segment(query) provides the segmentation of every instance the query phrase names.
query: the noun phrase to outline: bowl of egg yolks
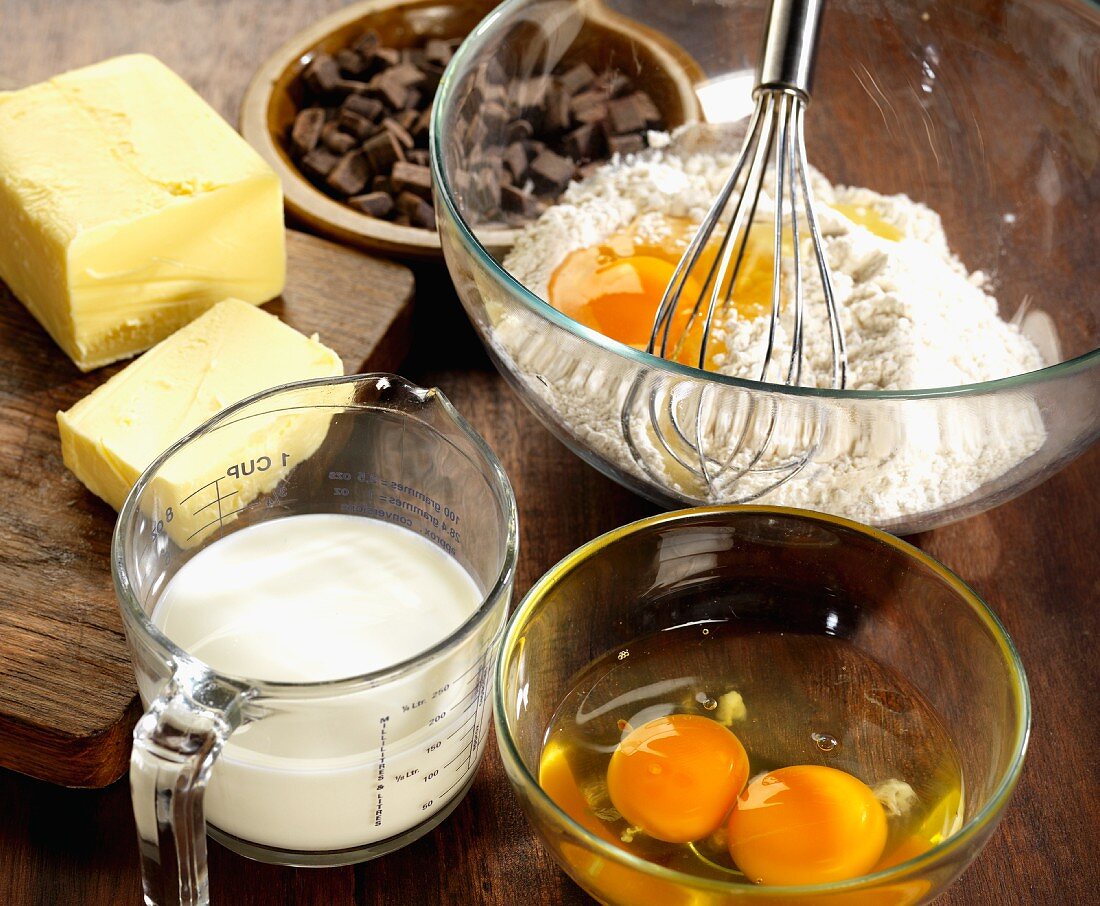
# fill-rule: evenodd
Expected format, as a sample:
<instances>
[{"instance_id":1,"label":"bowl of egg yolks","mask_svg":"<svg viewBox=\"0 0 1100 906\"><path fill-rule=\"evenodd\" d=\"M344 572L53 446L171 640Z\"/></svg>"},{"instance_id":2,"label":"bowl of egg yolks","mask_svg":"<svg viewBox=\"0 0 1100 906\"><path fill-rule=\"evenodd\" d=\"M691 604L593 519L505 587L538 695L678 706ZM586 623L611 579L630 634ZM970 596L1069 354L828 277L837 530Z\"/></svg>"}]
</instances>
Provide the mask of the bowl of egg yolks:
<instances>
[{"instance_id":1,"label":"bowl of egg yolks","mask_svg":"<svg viewBox=\"0 0 1100 906\"><path fill-rule=\"evenodd\" d=\"M510 620L497 667L494 704L498 743L507 774L540 841L569 876L599 902L626 906L764 903L909 906L934 899L975 858L1002 816L1023 766L1030 723L1029 689L1017 653L997 618L968 586L941 564L892 535L837 517L795 509L734 506L687 509L647 518L601 536L568 555L535 584Z\"/></svg>"},{"instance_id":2,"label":"bowl of egg yolks","mask_svg":"<svg viewBox=\"0 0 1100 906\"><path fill-rule=\"evenodd\" d=\"M1100 438L1100 256L1095 255L1095 128L1100 106L1094 80L1100 13L1090 0L926 0L920 3L832 0L825 7L806 131L808 160L833 186L864 187L883 199L905 197L937 214L952 254L1036 349L1030 361L1016 356L1004 369L949 370L942 362L993 360L992 341L945 350L944 335L957 336L965 320L945 314L931 327L880 339L870 326L888 298L844 328L866 371L845 390L750 379L759 369L698 369L696 334L663 357L646 352L654 313L692 226L666 220L656 246L639 230L643 207L607 232L560 217L558 260L553 229L522 272L513 256L497 254L484 227L488 195L470 189L486 162L507 151L468 100L477 97L479 73L495 60L519 81L544 75L590 46L594 27L612 16L679 48L671 95L695 94L697 110L681 104L687 120L666 117L670 129L692 122L743 130L753 108L752 85L767 4L764 0L699 0L688 7L665 0L506 0L474 30L454 57L436 99L430 145L441 245L460 299L499 371L544 425L573 452L609 477L664 507L749 503L796 506L836 513L905 536L981 513L1026 491L1058 470ZM734 305L743 319L769 320L770 248L744 266L764 288L763 301L740 291ZM899 242L899 225L838 197L828 205L881 240ZM619 67L659 102L653 56L620 52L603 64ZM913 304L939 299L957 307L964 291L945 290L920 267L912 269ZM879 379L907 356L923 369L917 381ZM731 344L731 356L751 360L746 348ZM740 143L731 138L722 149L735 155ZM825 317L808 303L807 317Z\"/></svg>"}]
</instances>

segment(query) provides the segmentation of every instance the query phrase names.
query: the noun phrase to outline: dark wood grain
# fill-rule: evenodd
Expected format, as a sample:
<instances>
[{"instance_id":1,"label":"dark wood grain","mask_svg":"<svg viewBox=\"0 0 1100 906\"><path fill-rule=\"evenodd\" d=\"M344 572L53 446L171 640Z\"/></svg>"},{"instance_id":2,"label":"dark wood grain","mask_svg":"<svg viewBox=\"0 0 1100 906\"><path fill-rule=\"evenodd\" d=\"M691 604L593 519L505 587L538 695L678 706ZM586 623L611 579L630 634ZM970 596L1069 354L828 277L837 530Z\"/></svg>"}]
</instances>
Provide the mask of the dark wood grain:
<instances>
[{"instance_id":1,"label":"dark wood grain","mask_svg":"<svg viewBox=\"0 0 1100 906\"><path fill-rule=\"evenodd\" d=\"M128 764L130 733L138 712L135 688L110 574L109 546L115 512L93 495L62 465L55 419L57 409L66 409L123 367L118 365L81 375L15 298L0 283L0 495L5 502L0 512L0 766L69 786L101 787L119 778ZM350 373L366 369L393 370L403 359L409 347L413 276L404 266L371 258L312 236L292 231L288 235L288 287L267 309L307 335L316 333L338 352Z\"/></svg>"},{"instance_id":2,"label":"dark wood grain","mask_svg":"<svg viewBox=\"0 0 1100 906\"><path fill-rule=\"evenodd\" d=\"M1036 717L1029 756L1015 799L990 843L967 873L937 902L946 906L1072 906L1097 902L1100 811L1097 644L1099 591L1100 507L1096 490L1100 450L1093 450L1046 483L994 512L912 539L967 578L1004 620L1027 665ZM441 828L399 853L352 868L324 870L287 869L252 863L212 845L213 900L222 906L364 906L368 904L541 904L575 906L590 902L553 864L534 839L510 790L492 743L470 794ZM0 0L0 84L17 85L118 52L154 51L232 119L251 70L291 34L340 4L337 0L280 0L278 15L264 14L265 0L150 0L69 2ZM440 386L498 452L514 483L520 506L522 552L516 590L519 595L561 555L601 532L653 511L652 507L608 481L566 451L532 418L493 371L459 310L444 273L420 270L413 354L400 368L409 378ZM100 791L66 790L0 770L0 903L16 906L103 906L141 902L129 793L124 781Z\"/></svg>"}]
</instances>

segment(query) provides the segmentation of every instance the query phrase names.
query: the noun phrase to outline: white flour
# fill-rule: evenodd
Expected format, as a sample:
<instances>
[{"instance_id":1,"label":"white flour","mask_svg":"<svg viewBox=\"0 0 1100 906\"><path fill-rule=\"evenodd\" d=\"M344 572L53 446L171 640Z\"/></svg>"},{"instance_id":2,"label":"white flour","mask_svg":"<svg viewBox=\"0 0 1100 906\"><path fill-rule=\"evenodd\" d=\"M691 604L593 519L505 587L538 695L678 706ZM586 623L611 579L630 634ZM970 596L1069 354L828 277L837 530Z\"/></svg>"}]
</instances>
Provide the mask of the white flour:
<instances>
[{"instance_id":1,"label":"white flour","mask_svg":"<svg viewBox=\"0 0 1100 906\"><path fill-rule=\"evenodd\" d=\"M639 399L629 396L635 373L535 325L529 313L496 308L488 298L491 343L573 436L631 477L654 480L685 499L730 502L761 496L759 501L825 510L879 524L945 507L999 477L1040 447L1045 436L1039 411L1013 400L984 396L972 406L956 401L869 400L840 407L807 403L783 404L767 446L750 473L738 478L736 468L721 469L709 485L698 479L697 444L676 440L666 418L657 420L691 470L677 463L656 439L649 413L649 384ZM847 349L849 390L902 390L970 384L1038 369L1044 364L1034 345L1015 326L1000 319L982 273L970 274L950 252L938 214L904 196L883 196L866 189L834 187L814 172L812 182ZM522 234L503 264L516 278L545 300L550 275L570 251L594 245L632 223L659 234L664 216L700 219L733 165L733 156L709 153L708 136L699 132L677 136L670 148L611 163L569 191ZM743 319L733 308L711 341L724 350L719 370L741 378L759 379L769 318ZM829 387L832 373L831 345L817 268L803 254L807 293L802 383ZM725 400L709 400L703 411L703 448L722 461L746 422L746 395L729 391ZM672 410L692 438L700 397L692 385L669 391L669 380L655 384L661 404L673 393ZM903 234L899 242L881 238L833 209L833 204L865 206ZM749 465L769 434L758 408L735 466ZM781 487L767 491L791 456L814 445L813 462ZM791 347L781 323L774 362L785 363ZM759 209L770 222L772 203L765 196ZM633 401L634 417L622 422L622 408Z\"/></svg>"}]
</instances>

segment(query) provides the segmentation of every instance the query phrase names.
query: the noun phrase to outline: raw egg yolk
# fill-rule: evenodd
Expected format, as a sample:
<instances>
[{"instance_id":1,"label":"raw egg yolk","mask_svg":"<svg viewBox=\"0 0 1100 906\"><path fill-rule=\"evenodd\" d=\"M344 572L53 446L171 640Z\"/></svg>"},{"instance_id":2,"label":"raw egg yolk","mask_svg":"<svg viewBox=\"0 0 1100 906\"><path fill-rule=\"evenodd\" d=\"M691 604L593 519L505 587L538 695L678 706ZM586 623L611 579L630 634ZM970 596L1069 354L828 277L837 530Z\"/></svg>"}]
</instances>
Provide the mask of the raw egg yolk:
<instances>
[{"instance_id":1,"label":"raw egg yolk","mask_svg":"<svg viewBox=\"0 0 1100 906\"><path fill-rule=\"evenodd\" d=\"M655 839L675 843L686 843L706 837L721 825L746 781L748 773L748 759L742 744L730 730L710 719L702 716L677 714L652 720L631 731L613 753L608 769L607 781L611 802L627 821Z\"/></svg>"},{"instance_id":2,"label":"raw egg yolk","mask_svg":"<svg viewBox=\"0 0 1100 906\"><path fill-rule=\"evenodd\" d=\"M729 853L735 863L751 881L772 885L821 884L853 878L868 873L881 858L887 839L887 822L884 810L869 787L850 774L830 767L801 765L774 770L753 780L741 794L727 824Z\"/></svg>"}]
</instances>

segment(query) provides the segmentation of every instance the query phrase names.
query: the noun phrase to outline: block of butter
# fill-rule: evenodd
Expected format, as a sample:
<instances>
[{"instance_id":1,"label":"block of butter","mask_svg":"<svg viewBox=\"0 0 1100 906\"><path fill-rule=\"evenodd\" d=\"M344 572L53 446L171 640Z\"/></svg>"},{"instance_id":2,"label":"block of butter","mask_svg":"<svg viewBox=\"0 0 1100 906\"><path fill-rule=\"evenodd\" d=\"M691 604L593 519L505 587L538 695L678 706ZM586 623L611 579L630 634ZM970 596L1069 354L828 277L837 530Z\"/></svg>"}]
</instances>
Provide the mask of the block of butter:
<instances>
[{"instance_id":1,"label":"block of butter","mask_svg":"<svg viewBox=\"0 0 1100 906\"><path fill-rule=\"evenodd\" d=\"M219 411L249 395L288 381L343 374L343 366L337 354L313 337L307 337L257 307L228 298L135 360L67 411L57 413L64 463L89 489L117 510L144 468L181 437ZM274 486L280 475L313 453L324 439L332 413L320 417L306 413L241 419L168 465L155 492L161 515L172 507L167 530L179 544L192 538L197 530ZM216 487L213 479L227 479Z\"/></svg>"},{"instance_id":2,"label":"block of butter","mask_svg":"<svg viewBox=\"0 0 1100 906\"><path fill-rule=\"evenodd\" d=\"M285 279L285 241L281 189L277 176L260 156L180 78L151 56L135 55L111 59L18 91L0 93L0 276L80 369L88 370L146 349L230 295L255 304L280 294Z\"/></svg>"}]
</instances>

